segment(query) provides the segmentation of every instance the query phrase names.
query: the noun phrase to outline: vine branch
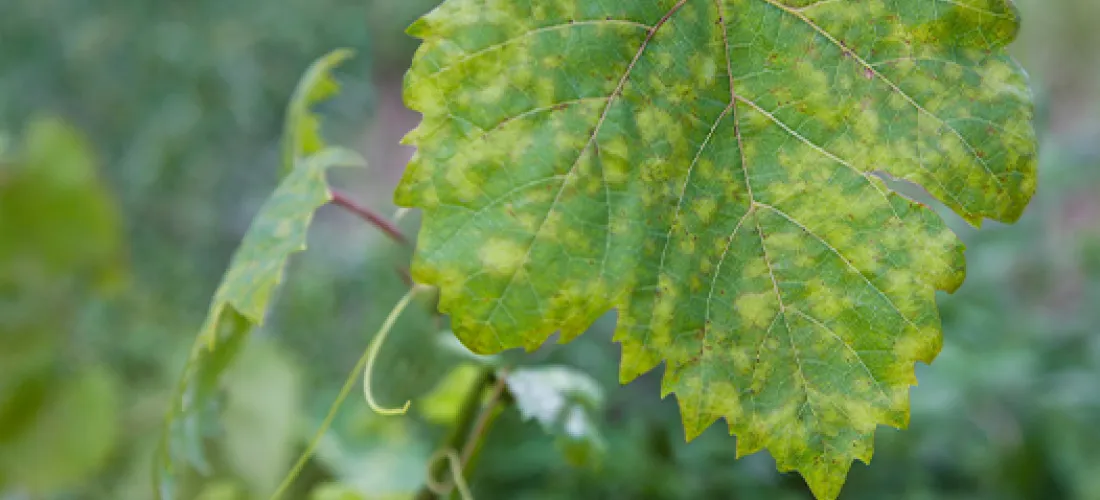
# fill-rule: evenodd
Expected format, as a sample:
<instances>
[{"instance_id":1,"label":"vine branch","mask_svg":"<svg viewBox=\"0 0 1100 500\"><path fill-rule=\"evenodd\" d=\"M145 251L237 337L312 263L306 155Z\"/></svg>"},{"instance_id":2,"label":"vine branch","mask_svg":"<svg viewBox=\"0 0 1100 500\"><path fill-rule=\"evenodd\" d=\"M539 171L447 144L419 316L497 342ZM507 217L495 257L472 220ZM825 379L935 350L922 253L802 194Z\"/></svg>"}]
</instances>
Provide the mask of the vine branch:
<instances>
[{"instance_id":1,"label":"vine branch","mask_svg":"<svg viewBox=\"0 0 1100 500\"><path fill-rule=\"evenodd\" d=\"M456 464L454 459L446 461L439 459L438 452L436 459L430 462L427 481L414 498L418 500L436 500L441 484L438 478L446 471L449 463L455 476L446 489L450 490L459 485L465 484L461 475L466 471L483 441L484 436L497 412L497 408L504 400L503 395L506 384L506 369L495 374L492 368L485 367L467 395L455 426L442 448L442 453L461 451ZM482 396L490 386L492 391L487 401L482 405ZM469 492L459 492L465 494Z\"/></svg>"},{"instance_id":2,"label":"vine branch","mask_svg":"<svg viewBox=\"0 0 1100 500\"><path fill-rule=\"evenodd\" d=\"M502 370L495 375L495 382L489 399L487 403L479 414L477 420L469 434L464 447L462 451L460 463L463 469L468 465L474 453L481 443L482 439L488 428L490 422L495 415L496 406L502 401L502 395L506 385L507 370Z\"/></svg>"}]
</instances>

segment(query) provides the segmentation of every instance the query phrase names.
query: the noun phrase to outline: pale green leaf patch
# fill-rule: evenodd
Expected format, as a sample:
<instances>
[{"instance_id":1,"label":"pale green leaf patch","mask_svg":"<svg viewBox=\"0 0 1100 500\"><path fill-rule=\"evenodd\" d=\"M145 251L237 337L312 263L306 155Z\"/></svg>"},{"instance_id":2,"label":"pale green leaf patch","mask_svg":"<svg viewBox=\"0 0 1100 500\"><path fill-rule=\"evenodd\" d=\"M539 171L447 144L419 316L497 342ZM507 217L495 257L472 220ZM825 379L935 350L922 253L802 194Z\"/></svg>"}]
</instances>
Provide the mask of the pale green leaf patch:
<instances>
[{"instance_id":1,"label":"pale green leaf patch","mask_svg":"<svg viewBox=\"0 0 1100 500\"><path fill-rule=\"evenodd\" d=\"M966 273L962 244L931 209L895 193L876 174L914 182L975 226L986 218L1010 222L1020 217L1036 188L1032 99L1024 73L1004 50L1018 31L1018 14L1009 0L910 1L906 0L658 0L641 2L586 0L447 0L408 30L423 41L405 81L405 102L424 119L405 141L419 148L396 191L396 203L425 211L412 271L416 281L437 286L457 337L477 354L541 345L556 330L570 340L611 308L619 311L616 339L622 344L621 380L625 383L665 362L663 393L676 393L689 440L722 417L736 436L739 455L769 449L781 470L798 470L818 498L836 498L853 460L870 461L876 425L906 426L915 361L932 362L942 342L934 291L955 291Z\"/></svg>"}]
</instances>

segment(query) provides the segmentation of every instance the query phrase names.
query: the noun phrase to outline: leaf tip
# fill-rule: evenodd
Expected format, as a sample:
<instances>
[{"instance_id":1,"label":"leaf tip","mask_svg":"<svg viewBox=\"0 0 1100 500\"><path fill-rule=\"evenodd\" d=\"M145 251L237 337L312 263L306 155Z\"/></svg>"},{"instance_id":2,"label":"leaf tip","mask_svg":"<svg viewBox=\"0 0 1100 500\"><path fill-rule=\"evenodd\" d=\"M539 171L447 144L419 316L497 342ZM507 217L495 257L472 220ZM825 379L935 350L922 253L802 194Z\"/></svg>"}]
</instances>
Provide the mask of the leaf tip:
<instances>
[{"instance_id":1,"label":"leaf tip","mask_svg":"<svg viewBox=\"0 0 1100 500\"><path fill-rule=\"evenodd\" d=\"M810 475L803 474L803 478L807 483L816 500L834 500L838 497L843 486L843 480L839 481L828 477L811 479ZM845 472L842 478L846 476L847 470Z\"/></svg>"}]
</instances>

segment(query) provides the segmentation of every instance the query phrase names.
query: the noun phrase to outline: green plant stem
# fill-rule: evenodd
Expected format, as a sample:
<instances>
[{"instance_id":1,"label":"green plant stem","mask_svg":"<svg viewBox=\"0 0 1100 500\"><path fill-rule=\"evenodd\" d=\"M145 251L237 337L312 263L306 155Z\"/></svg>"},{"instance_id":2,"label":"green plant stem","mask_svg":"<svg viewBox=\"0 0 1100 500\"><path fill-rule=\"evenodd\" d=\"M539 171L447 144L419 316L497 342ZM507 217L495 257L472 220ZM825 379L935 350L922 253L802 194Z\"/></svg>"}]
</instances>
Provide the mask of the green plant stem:
<instances>
[{"instance_id":1,"label":"green plant stem","mask_svg":"<svg viewBox=\"0 0 1100 500\"><path fill-rule=\"evenodd\" d=\"M505 372L496 374L492 368L486 367L482 371L466 398L460 411L458 419L440 450L461 450L459 461L460 469L465 474L483 442L483 438L497 414L500 404L505 401L503 395L506 379ZM430 465L428 483L439 483L439 477L446 472L449 463L444 460L435 460ZM437 498L437 493L433 491L429 484L425 484L415 496L415 500L433 500ZM483 406L482 397L486 390L492 388L488 401Z\"/></svg>"},{"instance_id":2,"label":"green plant stem","mask_svg":"<svg viewBox=\"0 0 1100 500\"><path fill-rule=\"evenodd\" d=\"M481 405L481 399L485 389L493 383L494 377L492 368L484 367L463 402L457 421L440 449L447 450L459 450L464 447L464 443L469 431L478 415L478 410ZM430 480L437 480L446 471L447 465L444 461L436 461L430 464L428 474ZM432 500L436 498L436 494L426 485L417 493L416 500Z\"/></svg>"},{"instance_id":3,"label":"green plant stem","mask_svg":"<svg viewBox=\"0 0 1100 500\"><path fill-rule=\"evenodd\" d=\"M469 434L461 454L461 466L466 470L476 452L483 442L483 438L496 416L496 409L501 402L506 383L507 372L502 370L494 376L495 382L488 402L478 416L477 420Z\"/></svg>"}]
</instances>

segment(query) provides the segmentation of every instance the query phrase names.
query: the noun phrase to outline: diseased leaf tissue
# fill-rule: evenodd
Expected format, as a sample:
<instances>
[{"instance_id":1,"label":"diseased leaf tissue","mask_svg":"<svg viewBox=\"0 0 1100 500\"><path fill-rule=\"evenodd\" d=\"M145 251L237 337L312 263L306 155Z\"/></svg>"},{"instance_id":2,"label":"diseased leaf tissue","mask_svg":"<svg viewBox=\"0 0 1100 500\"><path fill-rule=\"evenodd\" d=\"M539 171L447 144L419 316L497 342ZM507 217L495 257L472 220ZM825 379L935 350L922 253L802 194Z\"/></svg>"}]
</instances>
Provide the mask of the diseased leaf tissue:
<instances>
[{"instance_id":1,"label":"diseased leaf tissue","mask_svg":"<svg viewBox=\"0 0 1100 500\"><path fill-rule=\"evenodd\" d=\"M424 40L406 80L405 100L424 120L406 140L419 148L395 195L399 205L423 208L425 216L413 270L417 281L438 285L459 339L479 354L540 345L555 330L572 339L609 309L618 308L617 340L622 343L621 379L625 383L665 361L664 393L676 393L689 439L725 417L741 455L768 448L782 470L800 471L818 498L836 498L853 459L870 460L876 424L904 427L908 420L908 393L916 361L931 362L942 345L934 291L956 289L964 278L963 246L934 212L891 191L872 171L916 182L969 222L1017 220L1036 188L1031 96L1023 73L1004 51L1018 29L1016 9L1006 0L448 0L409 29Z\"/></svg>"}]
</instances>

